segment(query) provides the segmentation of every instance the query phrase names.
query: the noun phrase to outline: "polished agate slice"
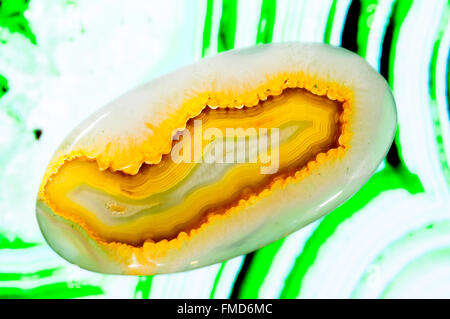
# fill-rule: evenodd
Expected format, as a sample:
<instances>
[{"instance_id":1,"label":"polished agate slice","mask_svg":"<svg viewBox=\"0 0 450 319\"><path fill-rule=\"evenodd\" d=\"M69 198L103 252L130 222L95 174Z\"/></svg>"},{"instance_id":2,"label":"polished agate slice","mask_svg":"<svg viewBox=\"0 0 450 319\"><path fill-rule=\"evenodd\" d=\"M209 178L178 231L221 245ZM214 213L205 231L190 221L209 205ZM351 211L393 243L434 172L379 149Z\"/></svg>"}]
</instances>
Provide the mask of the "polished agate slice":
<instances>
[{"instance_id":1,"label":"polished agate slice","mask_svg":"<svg viewBox=\"0 0 450 319\"><path fill-rule=\"evenodd\" d=\"M39 191L37 203L37 216L40 227L49 245L65 259L87 269L104 273L144 275L182 271L208 265L250 252L297 230L334 209L358 190L376 169L384 157L392 141L396 125L395 104L388 85L362 58L346 50L325 45L289 43L268 45L231 51L204 60L155 80L113 101L88 119L66 138L49 164Z\"/></svg>"}]
</instances>

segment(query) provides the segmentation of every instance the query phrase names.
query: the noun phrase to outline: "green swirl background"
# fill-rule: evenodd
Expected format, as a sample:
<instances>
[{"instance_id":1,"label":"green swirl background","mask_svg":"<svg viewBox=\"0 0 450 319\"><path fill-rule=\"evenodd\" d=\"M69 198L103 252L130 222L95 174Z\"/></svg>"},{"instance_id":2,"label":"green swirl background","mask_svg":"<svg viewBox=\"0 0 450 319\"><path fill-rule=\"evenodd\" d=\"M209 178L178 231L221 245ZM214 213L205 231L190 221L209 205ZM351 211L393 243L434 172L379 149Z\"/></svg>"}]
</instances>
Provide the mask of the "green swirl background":
<instances>
[{"instance_id":1,"label":"green swirl background","mask_svg":"<svg viewBox=\"0 0 450 319\"><path fill-rule=\"evenodd\" d=\"M173 1L43 0L0 0L0 298L324 298L371 298L450 297L450 172L449 168L450 148L449 99L450 0L198 0ZM169 71L222 51L263 43L284 41L312 41L340 45L361 55L388 80L397 101L399 120L397 135L387 157L373 177L355 196L325 217L297 232L254 253L208 267L184 273L146 277L135 277L104 275L88 272L68 263L53 252L41 237L35 218L35 198L43 172L51 156L66 134L78 123L105 103L132 88Z\"/></svg>"}]
</instances>

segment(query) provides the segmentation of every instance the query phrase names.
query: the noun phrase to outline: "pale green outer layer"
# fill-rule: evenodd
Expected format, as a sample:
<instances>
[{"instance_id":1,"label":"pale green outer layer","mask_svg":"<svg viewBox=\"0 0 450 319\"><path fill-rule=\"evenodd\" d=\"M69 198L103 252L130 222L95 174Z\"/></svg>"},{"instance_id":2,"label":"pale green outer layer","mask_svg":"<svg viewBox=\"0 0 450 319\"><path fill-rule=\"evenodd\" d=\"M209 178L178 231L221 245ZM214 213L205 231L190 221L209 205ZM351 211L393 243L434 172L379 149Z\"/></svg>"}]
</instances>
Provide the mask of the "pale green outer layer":
<instances>
[{"instance_id":1,"label":"pale green outer layer","mask_svg":"<svg viewBox=\"0 0 450 319\"><path fill-rule=\"evenodd\" d=\"M42 231L50 246L59 254L71 262L94 271L108 273L128 273L132 270L139 270L141 274L164 273L182 271L215 263L255 250L301 228L331 211L355 193L371 176L387 153L394 136L396 125L396 110L393 97L386 81L360 57L350 51L321 44L288 43L284 44L272 44L246 49L230 51L202 61L153 81L123 96L106 106L78 127L63 143L59 152L68 153L73 149L86 148L113 140L124 141L130 136L138 135L136 140L152 138L144 123L148 122L157 127L170 113L175 112L185 98L204 92L221 92L225 90L237 96L261 86L268 79L280 73L302 72L317 79L341 84L354 92L354 101L349 129L352 133L350 148L343 157L325 162L300 182L288 184L284 189L277 189L269 196L242 210L218 224L184 242L179 249L170 251L159 260L153 261L158 264L151 270L144 265L119 265L109 258L79 227L56 215L38 199L37 216ZM125 151L118 145L112 145L108 151Z\"/></svg>"}]
</instances>

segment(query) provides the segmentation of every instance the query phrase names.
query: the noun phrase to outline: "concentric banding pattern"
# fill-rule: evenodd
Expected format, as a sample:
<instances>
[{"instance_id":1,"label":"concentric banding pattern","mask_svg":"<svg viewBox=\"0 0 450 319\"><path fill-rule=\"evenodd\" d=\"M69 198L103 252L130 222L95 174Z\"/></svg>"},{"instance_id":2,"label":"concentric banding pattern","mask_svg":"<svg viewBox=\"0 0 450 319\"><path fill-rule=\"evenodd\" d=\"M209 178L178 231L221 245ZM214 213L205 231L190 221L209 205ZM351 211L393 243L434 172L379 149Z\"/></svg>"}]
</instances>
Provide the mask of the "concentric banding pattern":
<instances>
[{"instance_id":1,"label":"concentric banding pattern","mask_svg":"<svg viewBox=\"0 0 450 319\"><path fill-rule=\"evenodd\" d=\"M444 1L367 1L363 0L325 1L293 0L289 1L230 1L212 0L196 3L179 1L130 6L127 1L113 3L104 0L71 2L33 1L15 11L3 0L2 12L0 63L0 120L2 131L0 154L2 192L0 199L0 296L51 298L96 297L180 298L237 297L383 297L448 296L449 281L446 272L445 254L427 259L434 262L420 262L420 272L404 272L408 265L450 245L448 234L439 224L448 220L449 151L448 90L449 5ZM358 53L387 78L395 94L399 115L399 124L396 145L389 153L388 159L360 192L340 208L323 219L286 238L249 255L186 273L149 277L111 276L83 270L64 261L44 243L34 219L35 193L49 158L65 135L96 108L125 91L158 75L217 52L272 41L315 41L341 45ZM7 25L18 21L25 21L23 29ZM8 13L25 19L8 19ZM400 274L407 274L408 280L400 280Z\"/></svg>"},{"instance_id":2,"label":"concentric banding pattern","mask_svg":"<svg viewBox=\"0 0 450 319\"><path fill-rule=\"evenodd\" d=\"M243 108L204 108L199 115L189 120L183 133L186 141L173 141L172 153L180 148L187 155L186 162L174 162L171 154L165 154L159 164L144 164L136 175L100 170L95 161L77 159L63 164L45 187L47 201L55 212L61 212L66 217L82 225L95 237L104 241L116 241L142 246L144 241L157 241L179 237L180 231L189 234L191 229L198 228L214 215L226 214L229 209L244 204L252 197L257 197L270 188L277 180L287 182L301 177L300 171L330 156L344 153L349 146L344 144L344 131L349 110L343 110L342 101L335 101L298 89L286 89L277 96L272 96L256 105ZM196 159L196 137L218 131L223 138L213 135L203 142L203 158ZM258 154L260 145L268 145L269 153ZM272 134L270 128L277 128L277 132Z\"/></svg>"},{"instance_id":3,"label":"concentric banding pattern","mask_svg":"<svg viewBox=\"0 0 450 319\"><path fill-rule=\"evenodd\" d=\"M389 89L383 79L359 57L345 50L324 45L291 43L264 46L225 53L165 76L141 87L112 102L75 130L66 140L50 164L40 190L39 201L68 223L78 224L93 243L92 238L108 256L109 262L123 268L118 273L145 274L178 271L199 267L248 252L280 238L326 213L355 192L375 169L385 154L393 136L396 118L394 102ZM233 200L231 196L223 209L213 201L205 207L212 206L212 211L203 217L201 209L197 215L194 206L167 215L168 221L162 220L158 230L158 219L149 214L119 226L98 222L94 212L86 212L62 202L75 188L66 187L65 180L73 180L65 168L66 163L87 159L95 159L100 169L139 175L139 169L144 163L157 166L171 149L173 131L185 128L188 120L198 116L207 105L218 109L229 108L253 107L263 100L276 96L285 97L287 88L295 88L341 103L342 112L336 115L340 123L336 146L332 145L317 154L311 152L312 159L285 176L276 176L258 191L250 190L250 195ZM109 272L110 270L79 253L75 245L72 250L59 251L56 243L56 250L70 260L90 269ZM50 244L61 240L60 234L46 231L47 211L37 210L41 228ZM181 224L187 224L194 215L205 220L199 226L170 230L171 219L178 218ZM304 108L307 115L310 101L303 105L297 101L293 107ZM187 209L193 215L188 219L181 219ZM79 206L81 198L77 200L68 200ZM290 111L283 111L281 104L276 107L281 113ZM287 161L289 151L280 161ZM353 65L349 71L345 65ZM66 235L63 240L72 241ZM81 171L75 175L86 175Z\"/></svg>"}]
</instances>

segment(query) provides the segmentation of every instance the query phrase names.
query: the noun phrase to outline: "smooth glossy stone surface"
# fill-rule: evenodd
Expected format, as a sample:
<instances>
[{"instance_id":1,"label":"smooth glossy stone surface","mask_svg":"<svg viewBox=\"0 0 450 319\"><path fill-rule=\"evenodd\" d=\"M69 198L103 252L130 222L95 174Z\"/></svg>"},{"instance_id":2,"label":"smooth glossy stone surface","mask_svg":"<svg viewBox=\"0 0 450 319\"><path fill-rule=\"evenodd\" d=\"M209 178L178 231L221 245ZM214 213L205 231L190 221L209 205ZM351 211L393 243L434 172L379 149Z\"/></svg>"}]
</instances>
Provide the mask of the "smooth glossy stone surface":
<instances>
[{"instance_id":1,"label":"smooth glossy stone surface","mask_svg":"<svg viewBox=\"0 0 450 319\"><path fill-rule=\"evenodd\" d=\"M71 262L96 272L144 275L182 271L222 261L254 250L297 230L334 209L358 190L377 168L391 145L396 125L395 103L389 88L383 78L358 56L346 50L321 44L288 43L266 45L247 49L230 51L199 62L155 80L113 101L84 122L64 141L49 165L40 188L37 204L37 217L44 236L55 251Z\"/></svg>"}]
</instances>

